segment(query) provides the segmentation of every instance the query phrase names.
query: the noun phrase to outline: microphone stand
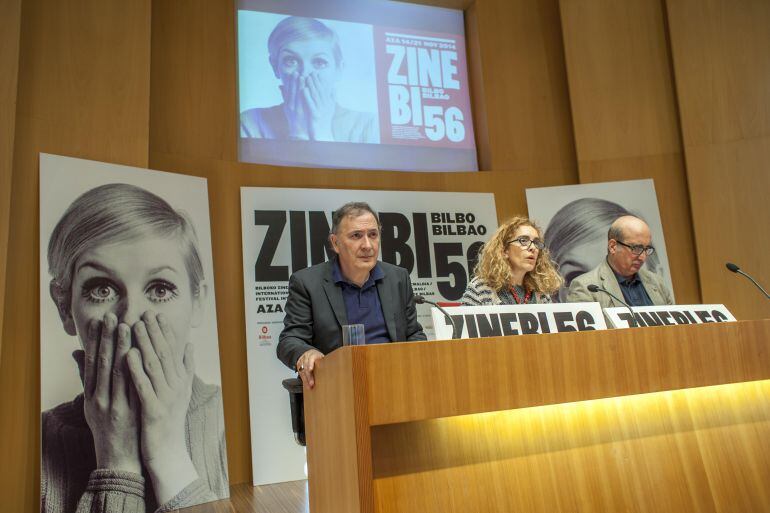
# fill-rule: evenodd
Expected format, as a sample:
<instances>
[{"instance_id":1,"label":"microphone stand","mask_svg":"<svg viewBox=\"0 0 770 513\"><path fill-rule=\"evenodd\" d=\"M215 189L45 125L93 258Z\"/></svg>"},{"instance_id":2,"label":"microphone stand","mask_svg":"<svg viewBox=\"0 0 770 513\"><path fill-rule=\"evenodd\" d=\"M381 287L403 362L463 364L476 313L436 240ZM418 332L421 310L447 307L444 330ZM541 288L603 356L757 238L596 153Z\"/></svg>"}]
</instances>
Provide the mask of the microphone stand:
<instances>
[{"instance_id":1,"label":"microphone stand","mask_svg":"<svg viewBox=\"0 0 770 513\"><path fill-rule=\"evenodd\" d=\"M764 290L764 288L749 275L740 269L736 264L728 262L725 267L732 272L743 275L747 278L764 294L766 298L770 299L770 295Z\"/></svg>"},{"instance_id":2,"label":"microphone stand","mask_svg":"<svg viewBox=\"0 0 770 513\"><path fill-rule=\"evenodd\" d=\"M589 284L587 287L589 291L594 293L599 291L603 292L607 294L614 299L622 304L628 309L631 314L632 323L631 327L638 327L635 317L635 313L631 306L624 301L613 294L604 288L594 284Z\"/></svg>"},{"instance_id":3,"label":"microphone stand","mask_svg":"<svg viewBox=\"0 0 770 513\"><path fill-rule=\"evenodd\" d=\"M451 324L453 328L452 339L461 339L461 334L454 320L448 312L441 306L435 302L428 300L424 296L420 295L415 295L414 298L416 304L424 304L426 303L434 306L442 312Z\"/></svg>"}]
</instances>

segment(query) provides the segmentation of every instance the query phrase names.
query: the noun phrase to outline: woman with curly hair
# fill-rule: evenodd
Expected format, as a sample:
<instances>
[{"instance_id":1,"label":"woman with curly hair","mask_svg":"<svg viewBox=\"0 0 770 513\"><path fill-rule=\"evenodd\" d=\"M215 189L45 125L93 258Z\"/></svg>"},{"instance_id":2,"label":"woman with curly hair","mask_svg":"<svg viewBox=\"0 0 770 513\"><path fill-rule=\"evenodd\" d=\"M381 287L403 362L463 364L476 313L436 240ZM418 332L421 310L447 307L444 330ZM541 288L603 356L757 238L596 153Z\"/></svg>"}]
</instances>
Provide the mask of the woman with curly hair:
<instances>
[{"instance_id":1,"label":"woman with curly hair","mask_svg":"<svg viewBox=\"0 0 770 513\"><path fill-rule=\"evenodd\" d=\"M497 230L492 237L481 249L478 256L478 263L474 275L461 300L465 306L550 303L552 295L559 290L562 280L550 258L549 253L543 242L541 229L529 218L522 216L516 216L503 223Z\"/></svg>"}]
</instances>

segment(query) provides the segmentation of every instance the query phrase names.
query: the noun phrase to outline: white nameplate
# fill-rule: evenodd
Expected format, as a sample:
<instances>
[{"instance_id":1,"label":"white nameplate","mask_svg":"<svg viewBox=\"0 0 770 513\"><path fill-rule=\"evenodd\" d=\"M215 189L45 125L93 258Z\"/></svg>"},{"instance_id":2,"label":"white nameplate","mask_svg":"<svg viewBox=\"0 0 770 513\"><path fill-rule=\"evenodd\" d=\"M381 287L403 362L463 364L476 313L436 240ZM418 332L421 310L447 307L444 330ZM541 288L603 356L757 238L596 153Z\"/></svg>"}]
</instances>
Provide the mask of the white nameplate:
<instances>
[{"instance_id":1,"label":"white nameplate","mask_svg":"<svg viewBox=\"0 0 770 513\"><path fill-rule=\"evenodd\" d=\"M633 318L635 322L632 327L632 315L627 307L619 307L605 308L604 311L611 324L616 328L694 324L717 322L736 322L735 317L721 304L706 304L702 305L671 305L636 307L632 307L634 312Z\"/></svg>"},{"instance_id":2,"label":"white nameplate","mask_svg":"<svg viewBox=\"0 0 770 513\"><path fill-rule=\"evenodd\" d=\"M578 331L603 330L607 328L599 302L583 303L514 305L445 307L461 332L460 338L469 338ZM452 324L441 311L434 307L431 311L437 341L451 339L453 332Z\"/></svg>"}]
</instances>

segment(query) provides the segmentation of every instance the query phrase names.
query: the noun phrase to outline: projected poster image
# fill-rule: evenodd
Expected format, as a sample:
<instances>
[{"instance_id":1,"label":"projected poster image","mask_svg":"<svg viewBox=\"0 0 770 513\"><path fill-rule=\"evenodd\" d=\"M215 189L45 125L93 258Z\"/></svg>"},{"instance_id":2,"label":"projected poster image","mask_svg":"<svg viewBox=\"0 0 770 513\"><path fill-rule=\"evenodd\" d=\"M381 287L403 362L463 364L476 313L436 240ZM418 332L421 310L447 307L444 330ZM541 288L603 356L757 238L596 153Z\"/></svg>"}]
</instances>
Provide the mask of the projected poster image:
<instances>
[{"instance_id":1,"label":"projected poster image","mask_svg":"<svg viewBox=\"0 0 770 513\"><path fill-rule=\"evenodd\" d=\"M254 52L251 59L242 59L241 106L255 105L240 112L240 131L243 138L378 144L380 140L371 25L247 11L239 15L241 41L252 48L262 48L261 52Z\"/></svg>"},{"instance_id":2,"label":"projected poster image","mask_svg":"<svg viewBox=\"0 0 770 513\"><path fill-rule=\"evenodd\" d=\"M51 513L173 510L229 497L206 179L52 155L40 154L40 240L41 512Z\"/></svg>"},{"instance_id":3,"label":"projected poster image","mask_svg":"<svg viewBox=\"0 0 770 513\"><path fill-rule=\"evenodd\" d=\"M241 0L238 11L239 157L241 161L291 166L405 170L414 171L477 171L476 155L466 68L462 12L401 3L365 0L353 4L345 0L312 5L305 2L281 2L282 13L269 12L277 7L275 2Z\"/></svg>"},{"instance_id":4,"label":"projected poster image","mask_svg":"<svg viewBox=\"0 0 770 513\"><path fill-rule=\"evenodd\" d=\"M607 232L612 222L619 217L630 214L642 218L650 228L655 252L646 259L645 267L662 276L669 290L673 291L663 230L653 180L638 180L526 189L529 216L537 221L545 230L544 241L564 280L564 284L555 299L560 302L566 302L568 288L573 279L590 271L600 264L607 254Z\"/></svg>"}]
</instances>

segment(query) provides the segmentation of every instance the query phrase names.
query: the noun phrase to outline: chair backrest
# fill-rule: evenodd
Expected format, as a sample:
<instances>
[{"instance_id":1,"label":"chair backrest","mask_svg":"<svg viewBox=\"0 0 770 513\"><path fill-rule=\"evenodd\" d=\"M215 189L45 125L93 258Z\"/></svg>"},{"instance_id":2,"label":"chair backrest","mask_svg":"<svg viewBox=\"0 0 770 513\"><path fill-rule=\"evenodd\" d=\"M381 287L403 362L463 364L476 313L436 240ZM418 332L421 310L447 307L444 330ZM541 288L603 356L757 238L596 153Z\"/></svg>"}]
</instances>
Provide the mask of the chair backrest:
<instances>
[{"instance_id":1,"label":"chair backrest","mask_svg":"<svg viewBox=\"0 0 770 513\"><path fill-rule=\"evenodd\" d=\"M302 446L306 446L305 435L304 406L303 385L300 378L290 378L282 380L282 386L289 392L292 427L294 434L296 443Z\"/></svg>"}]
</instances>

